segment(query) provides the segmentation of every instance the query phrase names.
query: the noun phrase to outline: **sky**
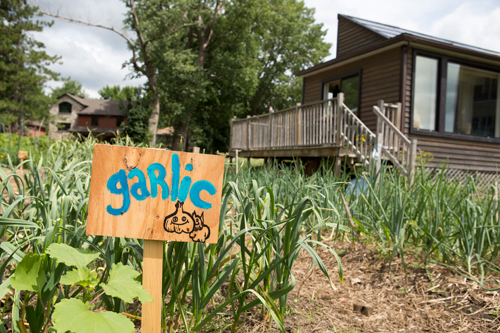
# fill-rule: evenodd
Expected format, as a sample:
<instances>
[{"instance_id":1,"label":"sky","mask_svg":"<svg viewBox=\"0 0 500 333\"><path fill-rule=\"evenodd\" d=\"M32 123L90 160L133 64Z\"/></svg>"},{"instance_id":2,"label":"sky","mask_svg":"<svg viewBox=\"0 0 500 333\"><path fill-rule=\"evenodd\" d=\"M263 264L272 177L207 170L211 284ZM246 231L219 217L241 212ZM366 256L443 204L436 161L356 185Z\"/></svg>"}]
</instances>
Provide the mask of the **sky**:
<instances>
[{"instance_id":1,"label":"sky","mask_svg":"<svg viewBox=\"0 0 500 333\"><path fill-rule=\"evenodd\" d=\"M348 0L304 0L306 7L315 9L316 23L321 23L327 32L325 41L332 44L330 55L325 60L334 58L336 50L337 14L343 14L382 23L500 52L500 0ZM87 94L92 98L99 98L98 90L106 85L137 86L146 83L146 78L131 78L131 69L122 65L131 57L131 52L127 47L126 41L116 33L104 29L77 24L53 18L54 22L52 27L46 28L41 32L34 33L34 37L45 44L45 50L50 55L59 55L61 59L58 64L51 65L51 69L61 74L62 77L70 77L81 82ZM126 8L121 0L55 0L45 3L40 0L39 7L73 18L123 29L123 21ZM45 90L62 85L62 82L50 81ZM133 32L129 32L127 36L134 37Z\"/></svg>"}]
</instances>

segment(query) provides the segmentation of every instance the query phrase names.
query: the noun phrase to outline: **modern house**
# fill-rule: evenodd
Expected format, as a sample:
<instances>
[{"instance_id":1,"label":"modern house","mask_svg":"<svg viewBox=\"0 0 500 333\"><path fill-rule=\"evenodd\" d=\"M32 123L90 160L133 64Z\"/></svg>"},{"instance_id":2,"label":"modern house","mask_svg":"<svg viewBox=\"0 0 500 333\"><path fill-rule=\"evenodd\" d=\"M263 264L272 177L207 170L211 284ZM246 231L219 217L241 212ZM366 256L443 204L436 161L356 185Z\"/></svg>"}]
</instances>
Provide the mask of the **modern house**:
<instances>
[{"instance_id":1,"label":"modern house","mask_svg":"<svg viewBox=\"0 0 500 333\"><path fill-rule=\"evenodd\" d=\"M231 148L241 150L240 156L263 156L279 156L285 148L289 155L300 156L300 150L319 150L329 147L329 153L339 156L342 149L335 151L335 147L343 148L348 147L360 160L369 159L369 153L363 155L356 143L363 137L380 137L377 142L383 144L383 150L392 150L394 156L406 154L410 146L408 142L417 142L418 150L430 153L434 157L425 165L432 168L447 163L448 168L462 174L466 171L493 176L500 168L500 87L498 83L500 74L500 53L346 15L338 15L337 53L336 58L299 72L298 76L303 77L303 98L302 105L286 111L294 120L282 127L281 132L295 135L295 139L284 144L274 139L278 128L269 120L269 132L264 130L262 116L241 120L233 120ZM254 142L260 133L266 136L266 144L256 147ZM387 142L388 137L399 137L397 142ZM276 119L280 112L265 115ZM312 138L303 140L308 131L312 133ZM363 148L368 151L375 143ZM243 130L247 138L240 137ZM342 101L338 101L338 96L343 96ZM248 128L243 129L245 120Z\"/></svg>"},{"instance_id":2,"label":"modern house","mask_svg":"<svg viewBox=\"0 0 500 333\"><path fill-rule=\"evenodd\" d=\"M91 132L94 134L102 134L101 139L106 140L114 137L119 129L122 122L126 122L125 116L122 110L123 109L122 102L113 100L97 99L86 99L70 94L64 94L58 98L60 103L51 106L50 113L56 116L56 125L50 125L49 134L51 138L56 139L66 138L72 133L79 133L86 136Z\"/></svg>"}]
</instances>

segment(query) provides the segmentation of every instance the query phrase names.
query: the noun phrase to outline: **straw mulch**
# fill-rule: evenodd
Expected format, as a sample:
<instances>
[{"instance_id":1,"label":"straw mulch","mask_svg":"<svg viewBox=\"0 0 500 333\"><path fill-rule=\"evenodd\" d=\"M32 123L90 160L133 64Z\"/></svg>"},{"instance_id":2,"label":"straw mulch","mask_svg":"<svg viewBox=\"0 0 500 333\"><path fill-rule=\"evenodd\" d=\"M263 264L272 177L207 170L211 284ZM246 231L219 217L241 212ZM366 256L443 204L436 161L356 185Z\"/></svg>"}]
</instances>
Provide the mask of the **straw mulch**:
<instances>
[{"instance_id":1,"label":"straw mulch","mask_svg":"<svg viewBox=\"0 0 500 333\"><path fill-rule=\"evenodd\" d=\"M499 292L486 291L477 284L439 265L429 266L430 280L423 267L419 267L410 255L405 256L408 273L406 277L399 258L395 258L390 269L380 258L376 251L365 249L365 260L360 262L361 257L352 244L343 244L348 252L341 258L344 270L344 282L340 285L336 261L326 250L317 249L333 277L334 289L318 268L311 269L311 259L306 252L302 251L294 270L297 286L289 297L290 310L285 319L285 327L288 332L438 332L500 332L500 301ZM265 322L261 315L250 315L240 332L252 332L277 331L268 317ZM373 308L372 313L368 316L354 310L354 304ZM345 251L341 247L337 247L338 253ZM297 294L301 285L300 294Z\"/></svg>"}]
</instances>

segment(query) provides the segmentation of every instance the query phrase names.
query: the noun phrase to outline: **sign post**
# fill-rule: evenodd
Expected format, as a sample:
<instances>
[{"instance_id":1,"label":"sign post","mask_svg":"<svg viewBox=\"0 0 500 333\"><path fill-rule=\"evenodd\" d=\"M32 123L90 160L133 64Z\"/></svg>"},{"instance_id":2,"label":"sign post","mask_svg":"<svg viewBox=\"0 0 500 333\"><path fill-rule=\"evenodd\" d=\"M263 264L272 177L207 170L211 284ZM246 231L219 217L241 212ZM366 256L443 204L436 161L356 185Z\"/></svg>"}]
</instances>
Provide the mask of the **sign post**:
<instances>
[{"instance_id":1,"label":"sign post","mask_svg":"<svg viewBox=\"0 0 500 333\"><path fill-rule=\"evenodd\" d=\"M143 285L153 298L155 303L144 303L142 315L142 333L159 333L161 329L161 312L163 307L162 290L162 277L164 241L216 243L218 236L224 162L224 157L220 156L175 152L166 150L103 145L97 144L94 149L87 227L86 231L88 235L96 235L144 239L143 258Z\"/></svg>"}]
</instances>

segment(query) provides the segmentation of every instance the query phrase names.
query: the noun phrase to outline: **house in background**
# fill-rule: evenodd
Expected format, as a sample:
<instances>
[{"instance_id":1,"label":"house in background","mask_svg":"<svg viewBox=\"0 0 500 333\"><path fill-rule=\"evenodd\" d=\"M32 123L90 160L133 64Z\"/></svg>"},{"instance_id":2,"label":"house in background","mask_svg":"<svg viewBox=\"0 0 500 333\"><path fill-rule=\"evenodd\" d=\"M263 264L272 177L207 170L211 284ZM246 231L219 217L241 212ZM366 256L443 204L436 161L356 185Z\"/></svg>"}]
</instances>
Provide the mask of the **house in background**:
<instances>
[{"instance_id":1,"label":"house in background","mask_svg":"<svg viewBox=\"0 0 500 333\"><path fill-rule=\"evenodd\" d=\"M100 99L84 99L71 94L65 94L59 97L59 103L51 106L50 113L55 116L56 123L50 125L49 132L49 136L53 139L58 139L67 138L72 133L79 133L87 137L90 132L96 135L101 134L100 139L107 140L113 138L120 129L121 122L127 122L121 105L125 103L120 101Z\"/></svg>"},{"instance_id":2,"label":"house in background","mask_svg":"<svg viewBox=\"0 0 500 333\"><path fill-rule=\"evenodd\" d=\"M377 124L377 117L372 108L380 100L390 103L402 103L402 113L395 125L410 139L418 139L418 150L432 153L433 159L428 163L428 167L437 167L446 161L449 169L477 171L495 174L500 168L500 53L346 15L338 15L337 58L297 73L303 78L303 104L329 99L341 92L345 95L345 104L375 133Z\"/></svg>"},{"instance_id":3,"label":"house in background","mask_svg":"<svg viewBox=\"0 0 500 333\"><path fill-rule=\"evenodd\" d=\"M351 163L360 163L365 166L371 165L371 156L382 156L405 174L412 173L416 164L417 149L433 156L425 166L436 172L446 162L448 175L459 178L476 173L485 185L496 179L500 166L500 53L346 15L338 15L337 57L297 73L303 80L302 104L288 109L232 121L231 130L231 151L238 150L240 157L260 157L316 159L333 156L338 157L347 156Z\"/></svg>"}]
</instances>

